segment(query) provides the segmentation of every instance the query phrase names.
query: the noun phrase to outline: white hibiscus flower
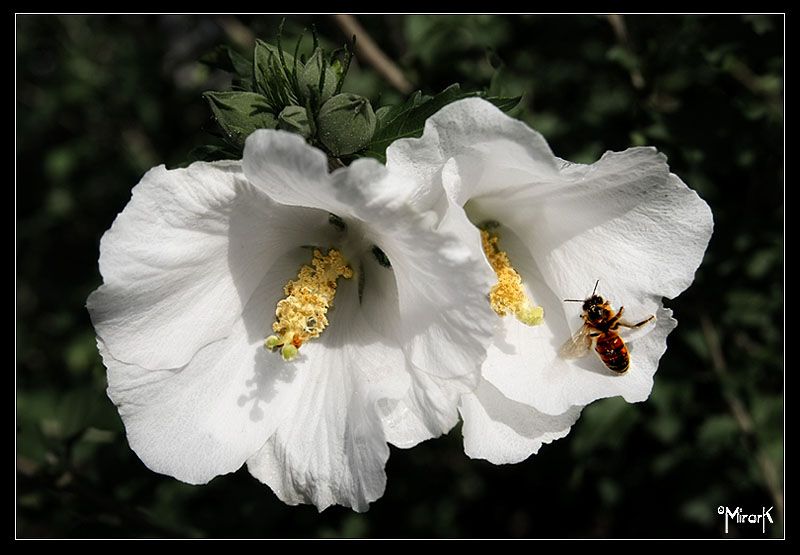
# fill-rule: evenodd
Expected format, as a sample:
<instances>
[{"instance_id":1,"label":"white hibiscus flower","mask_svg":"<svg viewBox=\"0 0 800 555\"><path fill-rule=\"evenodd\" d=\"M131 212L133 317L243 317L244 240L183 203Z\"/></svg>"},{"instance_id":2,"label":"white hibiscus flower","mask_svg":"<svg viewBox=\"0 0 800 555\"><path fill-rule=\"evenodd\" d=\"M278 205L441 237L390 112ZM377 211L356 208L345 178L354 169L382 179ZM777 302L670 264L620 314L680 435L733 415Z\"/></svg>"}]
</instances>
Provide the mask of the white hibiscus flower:
<instances>
[{"instance_id":1,"label":"white hibiscus flower","mask_svg":"<svg viewBox=\"0 0 800 555\"><path fill-rule=\"evenodd\" d=\"M633 403L648 398L660 357L665 353L667 335L677 325L671 310L663 307L661 297L674 298L691 284L711 236L713 224L709 206L668 169L665 157L652 148L632 148L622 152L608 152L594 165L573 164L555 157L541 135L481 99L466 99L449 105L428 120L422 138L396 141L387 152L388 170L416 179L431 196L444 185L450 205L441 204L441 211L465 210L473 225L461 231L476 251L482 247L498 276L488 298L497 314L495 340L482 369L482 380L474 392L463 396L460 409L464 420L465 449L469 455L498 463L517 462L536 452L542 443L564 436L578 416L580 407L600 398L620 396ZM623 320L632 325L656 316L638 329L639 338L628 342L630 365L626 373L613 372L589 348L567 357L560 347L583 327L582 304L563 300L587 298L599 279L598 293L618 311L624 305ZM623 359L612 360L618 349L604 354L609 365L624 371ZM582 338L580 344L590 347L597 338Z\"/></svg>"},{"instance_id":2,"label":"white hibiscus flower","mask_svg":"<svg viewBox=\"0 0 800 555\"><path fill-rule=\"evenodd\" d=\"M248 137L243 162L196 163L184 169L153 168L134 189L131 200L101 241L99 267L105 283L87 300L103 360L108 369L108 393L122 416L130 445L150 469L197 485L244 465L288 504L314 503L320 510L337 503L362 511L384 492L388 441L404 447L448 431L458 420L457 398L476 386L491 334L491 313L482 293L494 277L449 229L457 219L442 220L419 203L414 183L393 175L374 160L362 160L328 174L326 155L286 132L261 130Z\"/></svg>"}]
</instances>

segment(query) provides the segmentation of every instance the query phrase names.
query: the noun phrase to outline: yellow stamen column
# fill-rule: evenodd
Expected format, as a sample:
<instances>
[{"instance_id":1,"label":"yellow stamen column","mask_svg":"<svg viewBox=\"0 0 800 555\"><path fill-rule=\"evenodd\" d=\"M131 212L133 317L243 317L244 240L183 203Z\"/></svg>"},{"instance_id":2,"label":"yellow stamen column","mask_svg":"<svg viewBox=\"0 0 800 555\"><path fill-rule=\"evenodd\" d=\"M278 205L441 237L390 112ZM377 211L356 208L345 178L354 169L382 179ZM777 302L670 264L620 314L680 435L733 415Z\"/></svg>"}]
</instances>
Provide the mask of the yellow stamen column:
<instances>
[{"instance_id":1,"label":"yellow stamen column","mask_svg":"<svg viewBox=\"0 0 800 555\"><path fill-rule=\"evenodd\" d=\"M291 360L296 356L301 345L310 339L318 337L328 324L327 311L332 306L336 291L338 277L348 279L353 276L353 271L347 264L340 252L331 248L325 256L315 248L311 265L303 265L299 271L297 279L288 282L284 288L285 298L278 302L276 309L276 321L273 325L273 330L276 334L266 338L264 345L269 351L281 346L281 355L286 360Z\"/></svg>"},{"instance_id":2,"label":"yellow stamen column","mask_svg":"<svg viewBox=\"0 0 800 555\"><path fill-rule=\"evenodd\" d=\"M507 254L498 247L499 236L482 228L481 233L483 249L498 279L498 283L493 286L489 294L489 299L492 309L500 316L505 316L509 311L521 322L531 327L543 323L544 312L542 307L534 305L528 298L524 290L521 277L512 266Z\"/></svg>"}]
</instances>

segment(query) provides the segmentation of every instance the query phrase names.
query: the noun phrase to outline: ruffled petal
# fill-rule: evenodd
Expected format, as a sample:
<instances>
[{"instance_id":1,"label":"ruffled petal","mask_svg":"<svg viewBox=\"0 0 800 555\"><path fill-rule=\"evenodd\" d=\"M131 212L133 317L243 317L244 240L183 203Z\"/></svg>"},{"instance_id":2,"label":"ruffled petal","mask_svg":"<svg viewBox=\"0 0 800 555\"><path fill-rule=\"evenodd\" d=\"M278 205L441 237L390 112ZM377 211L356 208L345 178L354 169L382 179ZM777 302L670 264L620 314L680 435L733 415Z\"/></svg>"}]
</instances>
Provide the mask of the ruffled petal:
<instances>
[{"instance_id":1,"label":"ruffled petal","mask_svg":"<svg viewBox=\"0 0 800 555\"><path fill-rule=\"evenodd\" d=\"M322 209L342 217L350 214L349 207L339 201L328 170L327 156L319 149L309 146L301 136L286 131L261 129L254 132L246 139L242 163L243 170L249 181L277 202L284 204Z\"/></svg>"},{"instance_id":2,"label":"ruffled petal","mask_svg":"<svg viewBox=\"0 0 800 555\"><path fill-rule=\"evenodd\" d=\"M484 459L495 464L506 464L519 462L538 452L541 446L566 436L580 414L580 407L572 407L563 414L554 416L542 413L524 404L509 399L487 381L482 380L474 393L465 394L462 398L460 409L464 423L463 430L465 454L473 458Z\"/></svg>"},{"instance_id":3,"label":"ruffled petal","mask_svg":"<svg viewBox=\"0 0 800 555\"><path fill-rule=\"evenodd\" d=\"M401 447L409 447L449 431L458 421L457 407L459 395L475 386L487 344L491 339L491 310L485 300L485 292L495 276L476 243L479 233L460 212L428 210L421 214L417 209L416 188L404 179L399 179L374 162L364 160L352 164L350 179L362 184L355 191L369 191L372 183L376 192L393 191L391 198L403 201L386 203L392 208L376 215L368 202L351 201L362 217L367 234L388 258L391 268L368 264L364 292L364 310L373 327L385 336L395 338L406 354L406 369L410 374L412 386L406 397L383 408L385 431L390 442ZM441 190L439 202L448 201Z\"/></svg>"},{"instance_id":4,"label":"ruffled petal","mask_svg":"<svg viewBox=\"0 0 800 555\"><path fill-rule=\"evenodd\" d=\"M320 152L297 139L275 131L261 130L248 137L244 158L244 170L249 179L277 201L317 207L324 206L344 219L356 244L344 245L348 259L359 259L363 281L363 310L372 327L389 343L401 345L407 359L402 366L409 374L412 387L405 399L382 406L381 412L390 442L406 447L446 432L456 424L458 396L476 385L486 346L491 339L492 311L484 299L494 275L474 240L480 236L461 213L446 210L450 201L440 188L434 196L423 191L423 185L391 172L374 160L362 159L329 174ZM381 252L387 258L376 264Z\"/></svg>"},{"instance_id":5,"label":"ruffled petal","mask_svg":"<svg viewBox=\"0 0 800 555\"><path fill-rule=\"evenodd\" d=\"M354 233L362 236L362 254L369 259L371 247L376 246L388 257L397 291L398 326L386 332L393 335L404 345L412 363L423 371L445 378L463 379L473 385L477 383L478 369L475 361L483 356L491 331L485 316L492 314L481 295L494 276L481 255L450 227L449 220L456 218L418 205L418 184L388 171L386 167L371 159L360 159L330 174L320 159L321 151L307 145L297 136L273 130L259 130L248 137L243 164L245 173L251 181L277 201L316 207L325 207L358 228ZM439 192L439 202L447 203L446 194ZM376 320L385 320L387 315L379 315ZM477 237L476 231L468 239Z\"/></svg>"},{"instance_id":6,"label":"ruffled petal","mask_svg":"<svg viewBox=\"0 0 800 555\"><path fill-rule=\"evenodd\" d=\"M369 503L383 495L386 481L384 467L389 454L379 415L380 406L405 394L409 386L408 375L403 372L404 356L399 347L387 345L384 339L371 328L359 309L356 284L347 282L340 285L335 302L335 309L330 316L331 324L320 337L304 345L296 362L298 385L291 403L286 409L291 416L281 423L274 435L248 462L248 468L254 476L271 487L278 497L288 504L313 503L321 511L333 504L348 506L358 511L367 511Z\"/></svg>"},{"instance_id":7,"label":"ruffled petal","mask_svg":"<svg viewBox=\"0 0 800 555\"><path fill-rule=\"evenodd\" d=\"M703 256L713 228L712 214L706 203L669 171L664 157L651 148L635 148L619 153L609 153L592 165L571 164L554 157L540 135L481 99L471 99L451 104L429 119L422 138L398 141L387 151L387 164L391 171L423 180L430 192L443 185L454 204L464 207L475 224L490 220L500 223L500 244L525 282L532 300L545 308L545 324L531 329L508 317L500 321L483 370L484 377L507 397L555 416L575 405L583 405L601 397L620 395L631 402L647 399L658 360L666 347L666 336L676 323L661 305L661 297L674 297L690 285ZM612 375L593 352L577 360L562 360L557 354L561 345L580 328L581 303L563 303L564 298L585 298L599 278L599 292L617 309L624 305L626 319L635 323L655 313L659 320L647 335L631 343L631 370L624 376Z\"/></svg>"},{"instance_id":8,"label":"ruffled petal","mask_svg":"<svg viewBox=\"0 0 800 555\"><path fill-rule=\"evenodd\" d=\"M468 98L449 104L428 119L421 138L397 140L387 150L387 168L413 179L421 184L422 191L433 197L442 183L440 173L444 164L453 159L461 173L469 174L470 180L464 180L466 190L456 188L450 191L455 202L462 206L470 199L485 196L491 197L510 188L555 179L559 173L559 163L543 137L522 122L509 117L487 101L476 98Z\"/></svg>"},{"instance_id":9,"label":"ruffled petal","mask_svg":"<svg viewBox=\"0 0 800 555\"><path fill-rule=\"evenodd\" d=\"M386 255L391 266L390 271L396 285L396 296L386 300L386 305L396 302L398 315L393 330L389 321L382 328L398 337L412 365L434 376L463 382L470 388L476 384L480 364L491 335L490 309L485 301L484 292L493 279L493 273L482 257L468 241L477 237L477 232L466 237L458 235L454 217L439 217L435 211L420 212L414 203L416 184L394 175L383 166L372 160L363 159L355 162L348 168L349 172L335 174L335 181L342 183L338 191L352 193L342 200L354 208L362 223L365 235ZM373 312L370 317L377 326L388 317ZM384 287L385 294L391 295L391 287Z\"/></svg>"},{"instance_id":10,"label":"ruffled petal","mask_svg":"<svg viewBox=\"0 0 800 555\"><path fill-rule=\"evenodd\" d=\"M533 299L545 309L545 325L530 329L511 320L503 323L504 332L489 352L483 375L512 399L529 403L547 414L560 414L573 405L584 405L596 399L620 395L630 402L647 399L659 358L666 348L666 335L677 325L670 312L662 309L661 297L675 297L691 284L711 235L713 223L709 206L669 171L663 157L651 149L631 149L623 153L609 153L594 165L566 170L567 183L541 196L526 197L523 190L509 198L492 200L497 205L480 204L480 210L489 212L503 224L501 243L525 281ZM582 326L581 303L564 303L563 299L582 299L588 296L599 278L598 292L617 309L624 306L625 320L635 324L655 314L659 322L646 336L630 344L631 368L624 376L613 375L592 351L578 360L562 360L557 351ZM507 371L511 364L519 368L516 373ZM624 340L629 331L619 328Z\"/></svg>"},{"instance_id":11,"label":"ruffled petal","mask_svg":"<svg viewBox=\"0 0 800 555\"><path fill-rule=\"evenodd\" d=\"M298 373L294 366L283 361L279 355L267 352L263 346L264 338L271 330L275 304L282 296L282 285L294 275L308 252L298 249L274 264L252 296L243 314L231 327L228 337L203 347L186 366L176 369L150 370L116 360L102 342L98 342L108 373L108 395L118 407L131 447L150 469L192 484L206 483L215 476L235 471L264 444L282 420L291 417L288 408L299 384Z\"/></svg>"},{"instance_id":12,"label":"ruffled petal","mask_svg":"<svg viewBox=\"0 0 800 555\"><path fill-rule=\"evenodd\" d=\"M131 200L101 241L99 267L105 283L88 298L87 305L97 333L109 354L117 361L153 369L178 368L186 365L200 348L228 335L256 287L274 261L289 249L303 241L312 242L327 225L327 213L303 209L289 209L277 205L247 183L237 162L195 163L185 169L168 170L161 166L149 171L133 190Z\"/></svg>"}]
</instances>

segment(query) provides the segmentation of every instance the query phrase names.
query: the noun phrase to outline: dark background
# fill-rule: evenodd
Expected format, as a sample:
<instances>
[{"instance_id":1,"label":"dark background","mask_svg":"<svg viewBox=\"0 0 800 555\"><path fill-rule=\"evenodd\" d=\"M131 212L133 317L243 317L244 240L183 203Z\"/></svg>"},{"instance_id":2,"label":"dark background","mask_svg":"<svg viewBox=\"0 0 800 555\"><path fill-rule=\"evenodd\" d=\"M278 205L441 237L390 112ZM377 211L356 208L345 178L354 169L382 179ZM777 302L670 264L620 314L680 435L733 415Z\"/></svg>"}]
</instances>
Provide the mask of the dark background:
<instances>
[{"instance_id":1,"label":"dark background","mask_svg":"<svg viewBox=\"0 0 800 555\"><path fill-rule=\"evenodd\" d=\"M360 16L363 26L412 81L429 94L457 81L467 89L525 95L519 116L545 135L558 157L589 163L606 151L647 144L667 153L672 170L698 191L714 211L715 233L692 288L671 302L680 325L671 335L649 401L635 405L611 398L588 406L570 434L521 464L500 467L464 457L459 430L408 451L391 449L386 494L362 515L335 506L320 514L311 506L287 507L244 469L196 488L148 471L129 448L116 410L104 394L105 376L84 302L100 281L97 265L99 239L129 199L130 190L151 165L184 163L191 148L209 142L210 115L200 92L226 89L230 79L196 61L218 44L228 44L247 54L254 36L272 41L279 17L101 16L17 16L17 536L36 537L724 537L720 504L754 513L776 505L766 536L782 537L783 443L783 18L779 16L512 16ZM371 67L356 60L344 88L370 97L376 106L402 99ZM325 46L341 46L345 37L331 17L288 17L285 42L314 22ZM729 536L761 537L761 526L732 525Z\"/></svg>"}]
</instances>

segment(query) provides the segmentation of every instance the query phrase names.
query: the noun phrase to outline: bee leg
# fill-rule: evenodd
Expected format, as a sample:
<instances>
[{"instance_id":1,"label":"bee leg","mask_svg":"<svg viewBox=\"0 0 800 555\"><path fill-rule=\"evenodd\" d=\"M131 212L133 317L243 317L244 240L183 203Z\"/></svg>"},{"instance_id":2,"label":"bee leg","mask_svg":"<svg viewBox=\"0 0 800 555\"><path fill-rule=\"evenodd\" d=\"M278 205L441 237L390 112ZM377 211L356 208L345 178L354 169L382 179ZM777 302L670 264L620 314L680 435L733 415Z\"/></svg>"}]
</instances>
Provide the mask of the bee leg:
<instances>
[{"instance_id":1,"label":"bee leg","mask_svg":"<svg viewBox=\"0 0 800 555\"><path fill-rule=\"evenodd\" d=\"M635 324L622 320L620 320L615 324L629 328L633 329L638 328L652 321L656 316L652 315L640 322Z\"/></svg>"},{"instance_id":2,"label":"bee leg","mask_svg":"<svg viewBox=\"0 0 800 555\"><path fill-rule=\"evenodd\" d=\"M609 319L608 323L609 329L616 330L620 324L619 325L619 321L621 320L624 309L623 305L619 310L613 317Z\"/></svg>"}]
</instances>

